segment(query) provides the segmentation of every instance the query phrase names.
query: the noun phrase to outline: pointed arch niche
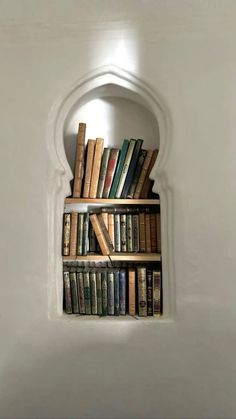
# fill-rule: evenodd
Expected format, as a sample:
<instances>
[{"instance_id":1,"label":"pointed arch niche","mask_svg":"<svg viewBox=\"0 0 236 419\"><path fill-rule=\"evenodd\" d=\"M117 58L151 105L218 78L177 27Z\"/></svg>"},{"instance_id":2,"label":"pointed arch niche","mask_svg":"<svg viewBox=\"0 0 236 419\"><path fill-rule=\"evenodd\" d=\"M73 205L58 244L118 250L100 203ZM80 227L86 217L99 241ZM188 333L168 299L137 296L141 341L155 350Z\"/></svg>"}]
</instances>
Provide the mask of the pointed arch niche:
<instances>
[{"instance_id":1,"label":"pointed arch niche","mask_svg":"<svg viewBox=\"0 0 236 419\"><path fill-rule=\"evenodd\" d=\"M79 122L87 122L86 138L104 137L104 145L120 147L124 138L144 138L144 148L159 148L158 157L150 176L155 181L153 191L160 194L162 255L163 297L163 315L157 322L172 320L174 315L174 306L172 248L172 229L171 222L172 210L170 189L167 184L167 178L165 170L165 164L170 146L171 128L169 112L162 98L149 86L141 80L119 68L109 66L97 70L78 82L65 96L58 99L50 114L48 124L48 147L51 163L51 169L48 200L49 223L48 236L49 312L49 319L71 319L71 317L64 314L62 310L63 292L63 282L62 277L63 265L61 253L62 227L62 218L64 210L64 199L71 194L70 183L73 177L76 137ZM109 321L115 321L111 317ZM78 318L73 317L78 322Z\"/></svg>"}]
</instances>

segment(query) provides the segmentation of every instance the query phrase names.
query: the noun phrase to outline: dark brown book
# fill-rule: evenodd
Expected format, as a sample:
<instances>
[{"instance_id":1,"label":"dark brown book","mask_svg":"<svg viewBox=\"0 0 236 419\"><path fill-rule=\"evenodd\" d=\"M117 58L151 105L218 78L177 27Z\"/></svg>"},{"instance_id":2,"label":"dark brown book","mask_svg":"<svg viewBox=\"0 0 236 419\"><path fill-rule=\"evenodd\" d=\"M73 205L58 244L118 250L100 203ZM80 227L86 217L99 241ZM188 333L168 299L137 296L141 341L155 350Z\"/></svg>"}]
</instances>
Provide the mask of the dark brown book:
<instances>
[{"instance_id":1,"label":"dark brown book","mask_svg":"<svg viewBox=\"0 0 236 419\"><path fill-rule=\"evenodd\" d=\"M140 150L139 156L136 168L135 169L134 177L131 184L127 197L132 199L134 197L134 193L140 176L142 168L147 152L147 150Z\"/></svg>"},{"instance_id":2,"label":"dark brown book","mask_svg":"<svg viewBox=\"0 0 236 419\"><path fill-rule=\"evenodd\" d=\"M161 253L161 230L160 217L160 213L157 213L156 216L156 221L157 237L157 252L160 253Z\"/></svg>"},{"instance_id":3,"label":"dark brown book","mask_svg":"<svg viewBox=\"0 0 236 419\"><path fill-rule=\"evenodd\" d=\"M73 197L77 198L81 197L82 182L83 174L84 158L85 140L86 124L84 123L79 123L78 133L77 138L76 150L75 169L74 181L73 190Z\"/></svg>"},{"instance_id":4,"label":"dark brown book","mask_svg":"<svg viewBox=\"0 0 236 419\"><path fill-rule=\"evenodd\" d=\"M119 153L119 149L111 149L108 162L105 180L104 187L102 195L103 198L108 198L109 196L110 191L112 183L114 176L115 171L117 164Z\"/></svg>"},{"instance_id":5,"label":"dark brown book","mask_svg":"<svg viewBox=\"0 0 236 419\"><path fill-rule=\"evenodd\" d=\"M135 269L131 268L129 268L128 271L128 291L129 289L128 296L128 303L129 313L132 317L133 316L136 314L136 292L135 287L136 289L135 278Z\"/></svg>"},{"instance_id":6,"label":"dark brown book","mask_svg":"<svg viewBox=\"0 0 236 419\"><path fill-rule=\"evenodd\" d=\"M147 213L145 215L145 229L146 245L146 251L147 253L151 253L151 228L150 219L150 215L151 214Z\"/></svg>"},{"instance_id":7,"label":"dark brown book","mask_svg":"<svg viewBox=\"0 0 236 419\"><path fill-rule=\"evenodd\" d=\"M146 252L146 238L145 221L145 213L139 213L139 247L139 251L142 252Z\"/></svg>"},{"instance_id":8,"label":"dark brown book","mask_svg":"<svg viewBox=\"0 0 236 419\"><path fill-rule=\"evenodd\" d=\"M151 213L150 216L151 234L151 251L152 253L156 253L157 251L157 232L156 219L156 215L155 213Z\"/></svg>"},{"instance_id":9,"label":"dark brown book","mask_svg":"<svg viewBox=\"0 0 236 419\"><path fill-rule=\"evenodd\" d=\"M141 193L146 176L148 172L149 165L150 165L153 153L153 150L147 150L147 154L144 161L140 175L135 191L134 195L134 199L139 199L141 195Z\"/></svg>"},{"instance_id":10,"label":"dark brown book","mask_svg":"<svg viewBox=\"0 0 236 419\"><path fill-rule=\"evenodd\" d=\"M96 198L100 170L101 162L103 152L103 148L104 140L101 138L97 138L96 140L94 156L92 172L90 188L89 197L92 198Z\"/></svg>"},{"instance_id":11,"label":"dark brown book","mask_svg":"<svg viewBox=\"0 0 236 419\"><path fill-rule=\"evenodd\" d=\"M91 214L90 216L90 220L95 233L100 247L101 251L103 255L108 255L113 252L113 246L109 244L112 243L108 240L107 239L107 234L109 238L109 234L106 228L103 219L96 214Z\"/></svg>"},{"instance_id":12,"label":"dark brown book","mask_svg":"<svg viewBox=\"0 0 236 419\"><path fill-rule=\"evenodd\" d=\"M87 143L87 149L86 164L84 180L83 193L83 197L88 199L89 195L91 181L92 171L94 154L95 146L95 140L91 139L89 139Z\"/></svg>"},{"instance_id":13,"label":"dark brown book","mask_svg":"<svg viewBox=\"0 0 236 419\"><path fill-rule=\"evenodd\" d=\"M70 255L70 238L71 220L71 214L69 213L64 213L63 218L63 233L62 248L62 252L64 256L66 256Z\"/></svg>"},{"instance_id":14,"label":"dark brown book","mask_svg":"<svg viewBox=\"0 0 236 419\"><path fill-rule=\"evenodd\" d=\"M141 192L140 197L144 199L146 199L150 196L154 181L150 179L150 174L156 161L156 160L158 153L159 150L155 149L153 152L152 156L146 175Z\"/></svg>"},{"instance_id":15,"label":"dark brown book","mask_svg":"<svg viewBox=\"0 0 236 419\"><path fill-rule=\"evenodd\" d=\"M72 212L71 215L71 220L70 239L70 256L76 256L77 252L77 229L78 217L78 213L76 212Z\"/></svg>"}]
</instances>

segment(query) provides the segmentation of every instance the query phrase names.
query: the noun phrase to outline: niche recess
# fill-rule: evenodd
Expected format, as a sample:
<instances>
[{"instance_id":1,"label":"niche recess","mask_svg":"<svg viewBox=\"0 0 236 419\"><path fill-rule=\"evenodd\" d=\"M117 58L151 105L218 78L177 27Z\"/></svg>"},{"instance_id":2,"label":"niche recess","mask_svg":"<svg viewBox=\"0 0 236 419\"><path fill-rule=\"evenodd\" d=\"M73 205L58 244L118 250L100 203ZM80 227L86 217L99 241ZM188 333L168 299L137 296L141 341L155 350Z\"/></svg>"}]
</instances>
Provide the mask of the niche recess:
<instances>
[{"instance_id":1,"label":"niche recess","mask_svg":"<svg viewBox=\"0 0 236 419\"><path fill-rule=\"evenodd\" d=\"M165 106L149 87L140 80L116 67L106 67L91 74L86 78L81 80L65 97L58 100L50 115L48 127L49 131L49 152L54 169L51 175L49 198L49 279L50 283L49 304L49 318L69 319L63 314L62 307L63 290L62 285L62 262L61 249L62 215L64 211L64 198L70 195L70 181L73 177L76 140L76 136L79 122L87 123L86 138L104 137L104 146L120 147L124 138L144 138L145 148L159 148L159 155L151 174L155 182L153 190L160 194L161 214L162 257L163 289L163 315L159 321L169 319L173 316L172 265L170 210L171 206L164 169L164 165L168 150L170 134L169 114Z\"/></svg>"}]
</instances>

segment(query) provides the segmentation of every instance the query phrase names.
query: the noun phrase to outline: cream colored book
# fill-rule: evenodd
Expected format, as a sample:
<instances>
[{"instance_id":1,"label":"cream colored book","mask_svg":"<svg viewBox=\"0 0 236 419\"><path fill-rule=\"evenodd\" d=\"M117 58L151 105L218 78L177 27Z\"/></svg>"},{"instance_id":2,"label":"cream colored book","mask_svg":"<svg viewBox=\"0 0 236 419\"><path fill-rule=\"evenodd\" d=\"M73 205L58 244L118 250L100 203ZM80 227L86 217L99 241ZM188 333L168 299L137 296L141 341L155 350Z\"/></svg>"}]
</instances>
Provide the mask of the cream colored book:
<instances>
[{"instance_id":1,"label":"cream colored book","mask_svg":"<svg viewBox=\"0 0 236 419\"><path fill-rule=\"evenodd\" d=\"M99 177L101 162L103 151L104 140L101 138L97 138L96 140L94 156L92 172L90 188L89 197L92 198L96 198L98 185Z\"/></svg>"},{"instance_id":2,"label":"cream colored book","mask_svg":"<svg viewBox=\"0 0 236 419\"><path fill-rule=\"evenodd\" d=\"M89 195L91 180L92 172L94 155L95 145L95 140L91 139L89 139L87 143L87 151L86 164L84 181L83 192L83 197L88 199Z\"/></svg>"}]
</instances>

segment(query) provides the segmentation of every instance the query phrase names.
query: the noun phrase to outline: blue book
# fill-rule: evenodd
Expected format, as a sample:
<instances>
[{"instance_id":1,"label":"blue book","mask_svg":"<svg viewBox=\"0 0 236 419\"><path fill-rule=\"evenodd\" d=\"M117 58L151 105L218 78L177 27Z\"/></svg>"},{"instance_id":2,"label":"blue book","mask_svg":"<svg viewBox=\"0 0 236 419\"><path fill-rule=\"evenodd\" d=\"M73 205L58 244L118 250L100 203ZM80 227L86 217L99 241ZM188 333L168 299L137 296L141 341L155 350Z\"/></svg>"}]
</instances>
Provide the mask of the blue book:
<instances>
[{"instance_id":1,"label":"blue book","mask_svg":"<svg viewBox=\"0 0 236 419\"><path fill-rule=\"evenodd\" d=\"M126 271L127 270L124 269L120 270L119 281L119 291L120 309L120 315L125 315L126 313Z\"/></svg>"},{"instance_id":2,"label":"blue book","mask_svg":"<svg viewBox=\"0 0 236 419\"><path fill-rule=\"evenodd\" d=\"M115 196L117 188L120 178L124 163L128 148L129 144L129 140L128 139L124 139L120 154L114 177L113 180L109 195L109 198L115 198Z\"/></svg>"},{"instance_id":3,"label":"blue book","mask_svg":"<svg viewBox=\"0 0 236 419\"><path fill-rule=\"evenodd\" d=\"M142 139L138 139L136 142L132 156L129 166L125 181L122 191L121 196L121 198L126 198L127 194L128 196L129 189L132 183L135 173L135 171L139 157L139 155L143 142L143 140Z\"/></svg>"}]
</instances>

